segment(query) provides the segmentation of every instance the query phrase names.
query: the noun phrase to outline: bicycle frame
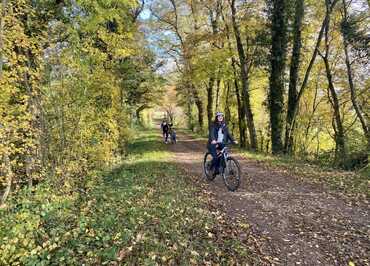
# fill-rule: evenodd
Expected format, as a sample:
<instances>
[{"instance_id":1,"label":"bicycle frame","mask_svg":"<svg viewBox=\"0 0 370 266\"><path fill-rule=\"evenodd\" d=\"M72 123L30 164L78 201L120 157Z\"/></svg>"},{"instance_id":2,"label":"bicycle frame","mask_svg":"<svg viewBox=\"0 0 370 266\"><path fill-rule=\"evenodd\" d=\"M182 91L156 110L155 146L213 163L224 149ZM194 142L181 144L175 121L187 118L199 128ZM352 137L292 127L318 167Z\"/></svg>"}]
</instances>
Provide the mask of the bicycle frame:
<instances>
[{"instance_id":1,"label":"bicycle frame","mask_svg":"<svg viewBox=\"0 0 370 266\"><path fill-rule=\"evenodd\" d=\"M225 146L220 152L222 153L225 159L227 159L228 155L228 148Z\"/></svg>"},{"instance_id":2,"label":"bicycle frame","mask_svg":"<svg viewBox=\"0 0 370 266\"><path fill-rule=\"evenodd\" d=\"M221 163L220 161L222 168L222 172L226 171L225 170L226 168L227 170L228 166L226 162L227 162L227 158L229 157L228 150L229 149L225 146L220 152L222 154L222 158L223 156Z\"/></svg>"}]
</instances>

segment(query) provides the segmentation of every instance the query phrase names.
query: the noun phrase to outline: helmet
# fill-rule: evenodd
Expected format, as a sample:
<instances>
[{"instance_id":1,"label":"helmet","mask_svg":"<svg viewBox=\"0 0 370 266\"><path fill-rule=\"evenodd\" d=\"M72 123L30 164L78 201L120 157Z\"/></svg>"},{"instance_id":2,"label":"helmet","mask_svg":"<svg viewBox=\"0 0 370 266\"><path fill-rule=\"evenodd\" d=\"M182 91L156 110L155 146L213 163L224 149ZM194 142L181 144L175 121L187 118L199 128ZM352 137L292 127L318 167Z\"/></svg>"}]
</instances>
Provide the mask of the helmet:
<instances>
[{"instance_id":1,"label":"helmet","mask_svg":"<svg viewBox=\"0 0 370 266\"><path fill-rule=\"evenodd\" d=\"M221 112L216 112L216 117L219 116L223 116L225 115Z\"/></svg>"}]
</instances>

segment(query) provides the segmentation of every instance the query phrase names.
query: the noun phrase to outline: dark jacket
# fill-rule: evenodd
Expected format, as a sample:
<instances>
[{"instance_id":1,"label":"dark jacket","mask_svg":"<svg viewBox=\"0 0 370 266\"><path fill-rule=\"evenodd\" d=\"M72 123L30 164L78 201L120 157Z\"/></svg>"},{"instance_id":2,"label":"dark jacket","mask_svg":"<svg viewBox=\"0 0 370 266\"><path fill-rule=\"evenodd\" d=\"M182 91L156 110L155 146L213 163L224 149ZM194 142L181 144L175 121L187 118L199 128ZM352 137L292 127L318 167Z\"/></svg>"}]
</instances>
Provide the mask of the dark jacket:
<instances>
[{"instance_id":1,"label":"dark jacket","mask_svg":"<svg viewBox=\"0 0 370 266\"><path fill-rule=\"evenodd\" d=\"M234 142L234 140L230 133L226 124L224 123L214 123L210 128L209 130L208 145L213 141L211 140L216 140L217 142L218 136L218 132L221 127L222 129L222 131L224 135L222 143L225 144L227 144L230 140L230 142Z\"/></svg>"},{"instance_id":2,"label":"dark jacket","mask_svg":"<svg viewBox=\"0 0 370 266\"><path fill-rule=\"evenodd\" d=\"M166 124L162 125L162 128L163 132L168 132L169 130L169 126L166 122Z\"/></svg>"}]
</instances>

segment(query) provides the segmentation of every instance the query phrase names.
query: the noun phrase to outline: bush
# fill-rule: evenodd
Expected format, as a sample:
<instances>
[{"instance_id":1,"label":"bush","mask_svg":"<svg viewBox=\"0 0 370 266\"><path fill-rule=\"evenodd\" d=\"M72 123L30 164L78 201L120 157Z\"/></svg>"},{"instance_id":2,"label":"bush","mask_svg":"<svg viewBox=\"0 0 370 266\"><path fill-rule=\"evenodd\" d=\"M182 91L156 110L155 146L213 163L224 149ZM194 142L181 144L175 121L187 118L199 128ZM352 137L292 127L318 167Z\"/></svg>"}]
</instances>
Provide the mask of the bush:
<instances>
[{"instance_id":1,"label":"bush","mask_svg":"<svg viewBox=\"0 0 370 266\"><path fill-rule=\"evenodd\" d=\"M369 162L368 157L368 153L364 152L354 152L349 154L343 163L343 168L346 170L356 170L361 169L368 165Z\"/></svg>"}]
</instances>

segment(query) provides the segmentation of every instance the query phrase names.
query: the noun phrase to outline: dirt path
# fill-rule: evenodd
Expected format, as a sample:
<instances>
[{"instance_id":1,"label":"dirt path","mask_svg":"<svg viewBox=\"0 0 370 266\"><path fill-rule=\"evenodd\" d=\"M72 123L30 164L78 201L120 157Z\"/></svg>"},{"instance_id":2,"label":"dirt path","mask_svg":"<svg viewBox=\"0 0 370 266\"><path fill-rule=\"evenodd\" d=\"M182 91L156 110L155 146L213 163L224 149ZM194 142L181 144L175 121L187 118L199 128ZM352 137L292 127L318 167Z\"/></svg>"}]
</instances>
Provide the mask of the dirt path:
<instances>
[{"instance_id":1,"label":"dirt path","mask_svg":"<svg viewBox=\"0 0 370 266\"><path fill-rule=\"evenodd\" d=\"M262 164L255 161L244 159L236 155L241 165L243 174L241 186L237 192L228 192L220 176L207 185L210 192L212 192L223 207L225 213L232 218L238 218L251 225L253 233L257 236L261 243L261 248L264 254L273 257L276 265L348 265L351 260L356 265L370 265L370 231L369 206L362 203L354 205L351 200L347 200L330 193L320 186L307 183L294 176L268 169ZM181 133L178 136L179 142L175 145L169 145L169 149L174 153L174 160L178 163L192 176L196 176L205 181L202 174L202 161L206 143Z\"/></svg>"}]
</instances>

